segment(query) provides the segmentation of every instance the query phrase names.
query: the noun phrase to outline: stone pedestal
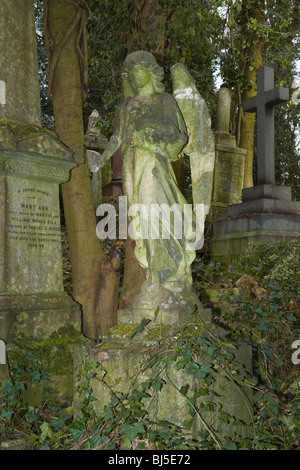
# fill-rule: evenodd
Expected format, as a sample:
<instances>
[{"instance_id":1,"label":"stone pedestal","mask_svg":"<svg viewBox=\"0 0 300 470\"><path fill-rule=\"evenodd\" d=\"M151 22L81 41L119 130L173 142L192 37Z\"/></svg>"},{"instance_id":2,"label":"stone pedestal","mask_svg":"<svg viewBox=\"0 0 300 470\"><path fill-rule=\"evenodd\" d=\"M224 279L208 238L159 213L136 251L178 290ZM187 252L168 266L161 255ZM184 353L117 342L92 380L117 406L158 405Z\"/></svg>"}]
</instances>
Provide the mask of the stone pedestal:
<instances>
[{"instance_id":1,"label":"stone pedestal","mask_svg":"<svg viewBox=\"0 0 300 470\"><path fill-rule=\"evenodd\" d=\"M209 388L210 394L200 393L196 404L201 410L201 404L212 410L202 412L201 417L195 413L190 430L185 430L184 422L191 420L188 403L188 397L193 390L201 389L201 379L198 380L183 367L176 367L176 361L166 361L168 354L172 355L171 339L170 342L170 351L165 347L168 337L172 338L177 327L188 325L189 330L194 332L195 337L205 336L211 323L203 323L200 317L188 314L185 321L176 322L172 325L164 322L150 322L144 330L133 335L135 329L138 325L134 323L125 323L124 317L120 317L124 322L109 331L102 340L101 344L84 351L85 364L91 363L93 368L89 385L95 398L94 407L97 413L101 414L112 398L111 394L112 390L116 396L129 396L135 390L143 390L142 383L160 380L163 385L159 391L149 388L149 398L145 397L143 401L149 419L156 423L164 420L182 428L187 437L200 441L199 430L205 430L203 419L218 438L221 443L224 439L239 433L243 437L250 435L251 411L251 394L240 390L221 372L214 373L214 378ZM237 361L245 366L251 372L251 348L244 344L237 344L235 352ZM225 424L218 413L218 403L224 412L243 422L244 426L233 426L229 422ZM82 378L80 361L82 357L82 349L76 362L77 375L76 380L78 386ZM212 334L221 340L226 340L226 332L221 329L213 329ZM156 353L166 365L161 368L160 361L154 361L147 365L147 358ZM192 359L199 364L203 364L203 355ZM80 395L76 395L74 406L81 400ZM206 309L207 321L211 316L210 311ZM186 396L180 391L189 390Z\"/></svg>"},{"instance_id":2,"label":"stone pedestal","mask_svg":"<svg viewBox=\"0 0 300 470\"><path fill-rule=\"evenodd\" d=\"M241 202L241 198L244 179L244 170L246 154L246 150L237 147L235 138L229 132L231 97L231 90L221 87L218 93L218 100L215 139L215 160L214 177L211 207L208 220L212 221L226 218L226 210L228 205L235 204Z\"/></svg>"},{"instance_id":3,"label":"stone pedestal","mask_svg":"<svg viewBox=\"0 0 300 470\"><path fill-rule=\"evenodd\" d=\"M263 184L252 188L247 188L242 191L242 203L229 206L227 210L227 219L223 221L218 221L213 224L213 235L211 243L212 260L220 262L232 262L245 252L250 244L258 242L269 243L283 241L300 240L300 202L291 201L291 188L288 187Z\"/></svg>"},{"instance_id":4,"label":"stone pedestal","mask_svg":"<svg viewBox=\"0 0 300 470\"><path fill-rule=\"evenodd\" d=\"M215 133L216 145L216 154L212 200L209 218L213 221L226 218L226 212L227 206L241 202L242 191L244 178L244 168L245 164L246 150L237 147L236 144L235 138L229 134L218 132Z\"/></svg>"}]
</instances>

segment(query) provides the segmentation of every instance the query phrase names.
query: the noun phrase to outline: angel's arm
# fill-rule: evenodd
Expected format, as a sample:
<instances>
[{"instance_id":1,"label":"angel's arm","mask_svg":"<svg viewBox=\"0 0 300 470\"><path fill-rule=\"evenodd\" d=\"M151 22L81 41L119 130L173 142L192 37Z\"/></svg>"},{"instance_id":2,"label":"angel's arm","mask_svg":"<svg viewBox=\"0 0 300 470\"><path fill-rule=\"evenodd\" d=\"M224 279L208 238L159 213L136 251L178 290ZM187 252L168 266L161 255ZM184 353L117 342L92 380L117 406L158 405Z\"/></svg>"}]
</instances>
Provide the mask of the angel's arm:
<instances>
[{"instance_id":1,"label":"angel's arm","mask_svg":"<svg viewBox=\"0 0 300 470\"><path fill-rule=\"evenodd\" d=\"M122 134L121 125L120 121L121 121L120 117L119 117L112 136L110 138L106 147L104 151L101 155L99 159L99 168L103 167L107 161L111 158L118 149L122 143Z\"/></svg>"}]
</instances>

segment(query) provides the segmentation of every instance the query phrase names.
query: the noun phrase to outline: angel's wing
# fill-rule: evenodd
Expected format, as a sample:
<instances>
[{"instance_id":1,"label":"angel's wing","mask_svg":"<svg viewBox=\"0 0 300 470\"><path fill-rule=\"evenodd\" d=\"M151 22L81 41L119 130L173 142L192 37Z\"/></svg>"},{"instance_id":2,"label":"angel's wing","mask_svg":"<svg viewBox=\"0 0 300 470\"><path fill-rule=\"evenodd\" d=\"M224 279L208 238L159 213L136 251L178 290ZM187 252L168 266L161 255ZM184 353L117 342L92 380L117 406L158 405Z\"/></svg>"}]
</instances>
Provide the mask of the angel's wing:
<instances>
[{"instance_id":1,"label":"angel's wing","mask_svg":"<svg viewBox=\"0 0 300 470\"><path fill-rule=\"evenodd\" d=\"M187 145L183 150L190 158L192 185L192 191L194 207L203 204L204 208L204 216L208 214L210 208L212 193L215 156L215 140L213 131L211 129L211 120L209 111L205 101L198 92L193 79L184 64L178 63L171 68L171 72L173 85L173 94L177 102L185 121L188 133L189 141Z\"/></svg>"}]
</instances>

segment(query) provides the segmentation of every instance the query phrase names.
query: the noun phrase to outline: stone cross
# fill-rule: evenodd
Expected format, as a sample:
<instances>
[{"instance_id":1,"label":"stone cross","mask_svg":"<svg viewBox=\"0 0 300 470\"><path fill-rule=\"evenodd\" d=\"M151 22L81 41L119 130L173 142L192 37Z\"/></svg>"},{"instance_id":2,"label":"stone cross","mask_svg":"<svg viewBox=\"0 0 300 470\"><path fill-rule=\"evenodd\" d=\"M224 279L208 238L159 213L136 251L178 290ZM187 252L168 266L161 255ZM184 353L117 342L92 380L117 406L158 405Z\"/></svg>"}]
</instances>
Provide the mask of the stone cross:
<instances>
[{"instance_id":1,"label":"stone cross","mask_svg":"<svg viewBox=\"0 0 300 470\"><path fill-rule=\"evenodd\" d=\"M257 147L258 169L258 184L275 184L275 171L274 148L274 106L289 101L289 89L281 87L274 88L274 69L269 67L263 66L257 70L257 95L245 100L243 104L244 111L249 112L257 112Z\"/></svg>"}]
</instances>

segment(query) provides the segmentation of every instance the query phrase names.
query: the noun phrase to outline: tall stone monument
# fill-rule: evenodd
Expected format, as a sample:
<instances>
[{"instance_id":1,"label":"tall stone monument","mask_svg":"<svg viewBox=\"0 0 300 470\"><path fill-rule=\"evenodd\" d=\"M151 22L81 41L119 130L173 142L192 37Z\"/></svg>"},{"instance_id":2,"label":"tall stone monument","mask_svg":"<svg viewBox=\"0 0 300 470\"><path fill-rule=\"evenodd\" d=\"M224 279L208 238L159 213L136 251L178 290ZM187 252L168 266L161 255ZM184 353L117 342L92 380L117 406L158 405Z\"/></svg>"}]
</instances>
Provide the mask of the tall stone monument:
<instances>
[{"instance_id":1,"label":"tall stone monument","mask_svg":"<svg viewBox=\"0 0 300 470\"><path fill-rule=\"evenodd\" d=\"M81 315L79 307L64 291L63 282L59 195L59 184L69 179L71 169L81 162L82 154L81 149L68 149L47 131L41 127L40 114L41 116L36 43L34 8L32 0L1 0L0 33L1 54L0 59L1 98L0 113L0 338L8 344L14 342L16 336L22 335L31 340L37 341L48 337L54 332L68 325L73 325L79 332L81 328Z\"/></svg>"},{"instance_id":2,"label":"tall stone monument","mask_svg":"<svg viewBox=\"0 0 300 470\"><path fill-rule=\"evenodd\" d=\"M134 236L140 230L136 243L135 252L140 265L147 269L147 276L140 293L135 296L130 306L118 312L118 325L105 333L99 346L88 349L85 360L100 363L90 383L96 399L94 406L98 412L109 402L111 390L127 395L132 386L132 379L137 386L142 382L153 380L159 373L155 367L145 367L145 358L153 351L164 357L160 344L166 344L178 326L189 325L195 335L204 336L211 327L220 340L226 337L226 332L220 328L214 329L211 310L203 308L197 293L193 291L190 263L194 260L198 246L202 247L205 216L209 209L212 185L214 157L214 137L210 127L210 117L204 101L196 89L194 81L183 64L176 64L172 69L174 96L164 92L163 71L152 54L145 51L138 51L128 55L123 66L123 78L127 79L129 92L119 113L119 122L101 157L100 167L115 154L116 149L120 147L123 157L123 187L128 200L128 213L131 217L130 224ZM179 391L184 384L195 382L184 370L180 371L174 365L169 368L166 364L163 375L164 388L151 402L148 413L155 421L168 420L180 426L190 417L185 404L186 400ZM197 187L196 203L199 207L196 230L193 230L194 216L191 210L185 214L187 204L177 185L171 162L176 160L183 148L191 160L193 186ZM230 384L224 385L222 374L217 376L207 401L213 402L215 396L220 397L220 402L228 404L228 412L245 423L251 421L251 404L248 409L240 395ZM251 371L251 352L248 345L237 346L237 360ZM197 438L203 424L196 417L190 434ZM210 413L209 422L220 431L219 413ZM129 211L140 203L138 218L132 217ZM151 206L165 210L151 213ZM172 225L166 217L167 209L172 220ZM225 425L224 434L233 433ZM102 374L105 380L99 380L98 371ZM178 233L183 222L184 233ZM80 367L78 378L80 382Z\"/></svg>"},{"instance_id":3,"label":"tall stone monument","mask_svg":"<svg viewBox=\"0 0 300 470\"><path fill-rule=\"evenodd\" d=\"M274 89L274 70L269 67L261 67L257 72L257 96L250 98L244 102L244 110L248 112L257 112L257 151L258 185L242 190L242 203L230 205L227 210L227 220L216 222L213 227L213 236L211 244L212 252L212 258L217 261L232 261L247 249L248 243L259 242L268 242L287 241L300 238L300 202L291 201L291 188L286 186L276 186L275 181L274 136L274 107L289 100L289 89L280 87Z\"/></svg>"},{"instance_id":4,"label":"tall stone monument","mask_svg":"<svg viewBox=\"0 0 300 470\"><path fill-rule=\"evenodd\" d=\"M246 150L237 147L235 137L229 133L231 102L231 90L222 86L218 91L217 114L215 136L215 158L214 177L211 206L209 217L210 221L226 218L226 212L227 206L241 202L244 174Z\"/></svg>"}]
</instances>

